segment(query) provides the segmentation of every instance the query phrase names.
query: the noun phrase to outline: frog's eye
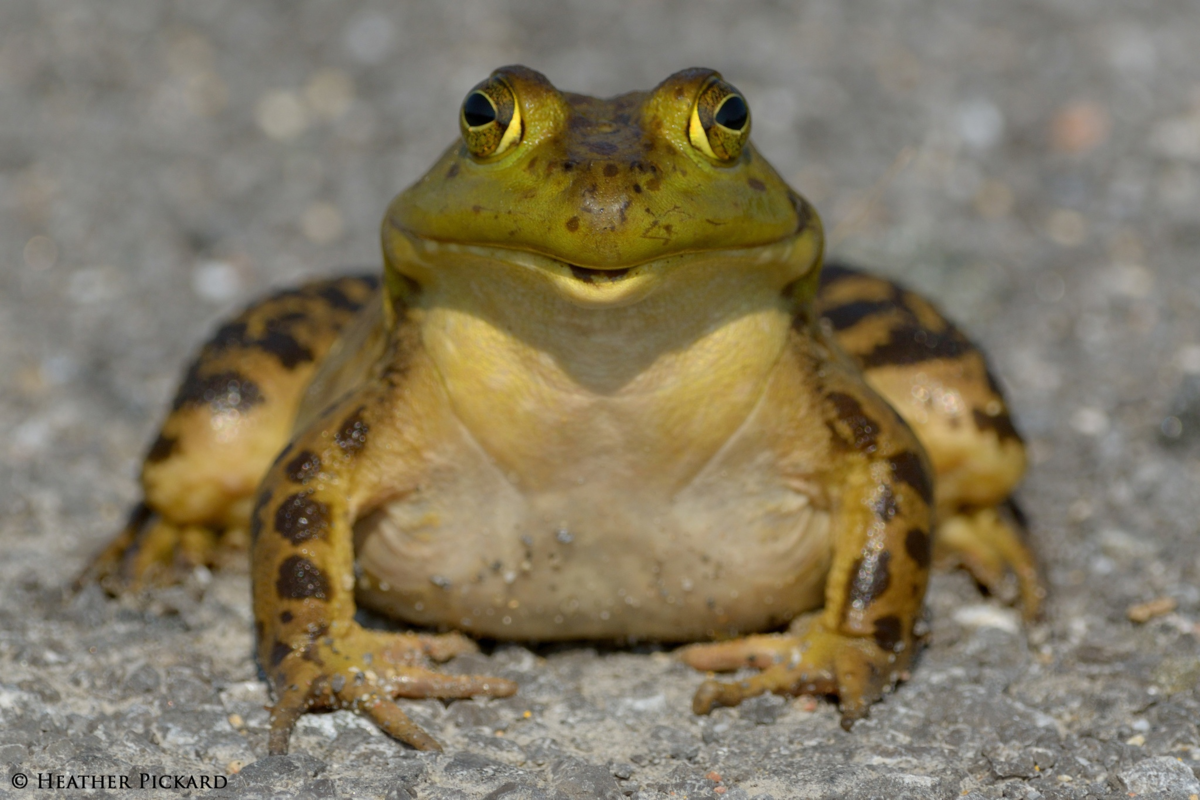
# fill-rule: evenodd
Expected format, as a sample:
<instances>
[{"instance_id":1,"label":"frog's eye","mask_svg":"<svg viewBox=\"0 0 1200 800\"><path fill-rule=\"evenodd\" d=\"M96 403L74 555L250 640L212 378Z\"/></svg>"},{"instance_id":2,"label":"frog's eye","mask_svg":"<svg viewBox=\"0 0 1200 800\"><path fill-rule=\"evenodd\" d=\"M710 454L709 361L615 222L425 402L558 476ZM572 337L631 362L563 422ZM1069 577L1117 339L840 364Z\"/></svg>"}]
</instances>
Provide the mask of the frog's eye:
<instances>
[{"instance_id":1,"label":"frog's eye","mask_svg":"<svg viewBox=\"0 0 1200 800\"><path fill-rule=\"evenodd\" d=\"M713 78L701 91L693 108L689 124L688 133L691 143L706 156L720 163L728 164L737 160L741 154L750 132L750 113L747 103L736 89L718 78Z\"/></svg>"},{"instance_id":2,"label":"frog's eye","mask_svg":"<svg viewBox=\"0 0 1200 800\"><path fill-rule=\"evenodd\" d=\"M523 129L520 111L515 94L509 85L500 79L493 77L476 86L467 96L462 105L460 116L460 126L463 139L470 154L477 159L486 160L503 154L518 144L522 137Z\"/></svg>"}]
</instances>

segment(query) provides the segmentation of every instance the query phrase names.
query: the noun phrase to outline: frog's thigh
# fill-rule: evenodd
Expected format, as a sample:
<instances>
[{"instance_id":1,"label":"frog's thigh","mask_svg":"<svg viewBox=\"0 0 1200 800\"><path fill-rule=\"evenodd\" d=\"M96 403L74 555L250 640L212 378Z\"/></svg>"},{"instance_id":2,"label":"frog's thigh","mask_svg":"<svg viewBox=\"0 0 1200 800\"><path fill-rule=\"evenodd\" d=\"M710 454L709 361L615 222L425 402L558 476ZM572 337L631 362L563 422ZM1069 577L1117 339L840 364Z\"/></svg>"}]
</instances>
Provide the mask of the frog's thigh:
<instances>
[{"instance_id":1,"label":"frog's thigh","mask_svg":"<svg viewBox=\"0 0 1200 800\"><path fill-rule=\"evenodd\" d=\"M1010 511L1010 496L1026 467L1026 454L1003 397L982 353L926 300L892 282L835 265L823 276L817 310L834 332L837 342L864 370L864 377L907 421L923 444L936 473L939 563L960 563L994 594L1019 597L1026 617L1037 615L1044 594L1022 521ZM1018 592L1008 590L1008 577L1016 578Z\"/></svg>"},{"instance_id":2,"label":"frog's thigh","mask_svg":"<svg viewBox=\"0 0 1200 800\"><path fill-rule=\"evenodd\" d=\"M126 526L92 564L82 578L99 580L115 592L149 582L177 580L197 564L220 565L246 550L247 525L254 488L286 440L298 403L318 361L326 354L338 334L373 294L377 283L373 278L341 278L314 283L261 300L218 329L189 367L158 436L145 457L142 469L144 500L135 507Z\"/></svg>"},{"instance_id":3,"label":"frog's thigh","mask_svg":"<svg viewBox=\"0 0 1200 800\"><path fill-rule=\"evenodd\" d=\"M925 299L893 282L838 266L826 267L817 299L817 312L832 329L838 345L859 365L867 382L906 420L925 448L936 474L938 511L944 516L964 506L985 507L1005 502L1025 469L1025 452L1002 395L981 352Z\"/></svg>"}]
</instances>

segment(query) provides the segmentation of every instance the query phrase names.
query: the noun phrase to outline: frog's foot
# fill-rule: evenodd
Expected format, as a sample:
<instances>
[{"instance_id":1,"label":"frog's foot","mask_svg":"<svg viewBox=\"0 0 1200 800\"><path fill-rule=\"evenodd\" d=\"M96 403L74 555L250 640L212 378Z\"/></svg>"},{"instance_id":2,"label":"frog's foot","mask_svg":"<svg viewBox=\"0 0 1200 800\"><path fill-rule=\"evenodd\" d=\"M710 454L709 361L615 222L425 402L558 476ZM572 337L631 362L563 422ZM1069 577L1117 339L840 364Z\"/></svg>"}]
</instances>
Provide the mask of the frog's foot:
<instances>
[{"instance_id":1,"label":"frog's foot","mask_svg":"<svg viewBox=\"0 0 1200 800\"><path fill-rule=\"evenodd\" d=\"M956 514L939 524L935 540L935 555L939 565L962 565L990 593L1009 602L1019 602L1025 619L1032 620L1038 617L1046 593L1039 575L1035 559L1028 545L1020 514L1012 504L997 508L990 508Z\"/></svg>"},{"instance_id":2,"label":"frog's foot","mask_svg":"<svg viewBox=\"0 0 1200 800\"><path fill-rule=\"evenodd\" d=\"M867 707L904 676L914 648L910 644L897 653L881 648L873 639L846 635L829 630L812 614L798 619L787 634L756 635L721 643L691 645L680 650L680 659L694 668L707 671L727 671L748 667L760 669L760 673L738 681L724 682L708 679L698 688L693 700L693 711L698 714L707 714L716 706L734 706L746 699L768 692L783 695L838 695L842 728L849 730L855 720L865 716Z\"/></svg>"},{"instance_id":3,"label":"frog's foot","mask_svg":"<svg viewBox=\"0 0 1200 800\"><path fill-rule=\"evenodd\" d=\"M244 532L221 532L199 525L177 525L164 519L145 504L138 504L133 510L126 525L106 548L97 555L74 581L77 590L89 583L98 583L110 594L116 596L133 593L152 587L181 583L197 566L213 566L228 560L231 552L244 553L246 549Z\"/></svg>"},{"instance_id":4,"label":"frog's foot","mask_svg":"<svg viewBox=\"0 0 1200 800\"><path fill-rule=\"evenodd\" d=\"M353 624L341 636L323 636L301 648L290 650L269 670L277 699L270 712L269 754L286 754L291 731L299 717L308 711L348 709L369 717L387 734L419 750L442 750L441 745L409 718L393 700L398 697L451 699L477 696L506 697L517 692L517 684L504 678L473 675L443 675L421 665L428 659L440 661L478 650L473 642L460 634L429 635L401 634L367 630ZM278 644L274 647L286 649L286 645Z\"/></svg>"}]
</instances>

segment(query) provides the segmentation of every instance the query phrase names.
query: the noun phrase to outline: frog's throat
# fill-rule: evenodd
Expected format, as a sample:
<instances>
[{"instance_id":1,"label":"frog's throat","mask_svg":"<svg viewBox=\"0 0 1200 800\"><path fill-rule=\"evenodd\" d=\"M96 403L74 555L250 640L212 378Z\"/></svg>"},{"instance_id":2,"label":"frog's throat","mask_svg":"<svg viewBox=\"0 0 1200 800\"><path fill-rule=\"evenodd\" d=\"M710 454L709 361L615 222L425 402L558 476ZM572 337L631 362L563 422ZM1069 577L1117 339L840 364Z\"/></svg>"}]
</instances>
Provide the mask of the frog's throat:
<instances>
[{"instance_id":1,"label":"frog's throat","mask_svg":"<svg viewBox=\"0 0 1200 800\"><path fill-rule=\"evenodd\" d=\"M506 266L511 277L539 282L552 292L580 306L596 308L630 306L675 283L691 279L688 268L718 264L722 270L745 270L802 300L809 300L815 291L825 242L820 225L809 223L790 236L762 245L722 250L680 252L624 267L603 269L585 267L530 250L437 241L386 224L383 228L383 245L387 285L392 301L404 302L415 288L435 284L457 265L470 262L480 266L489 263ZM503 279L503 275L481 273L476 276L480 281Z\"/></svg>"}]
</instances>

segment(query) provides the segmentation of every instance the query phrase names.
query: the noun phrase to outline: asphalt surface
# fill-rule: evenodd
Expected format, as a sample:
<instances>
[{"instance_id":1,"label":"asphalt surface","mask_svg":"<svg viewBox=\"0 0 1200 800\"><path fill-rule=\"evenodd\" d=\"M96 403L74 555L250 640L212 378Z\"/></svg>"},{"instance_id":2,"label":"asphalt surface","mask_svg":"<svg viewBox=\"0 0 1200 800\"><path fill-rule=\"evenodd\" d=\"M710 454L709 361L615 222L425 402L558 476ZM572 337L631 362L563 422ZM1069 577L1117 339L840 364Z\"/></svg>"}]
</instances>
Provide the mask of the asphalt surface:
<instances>
[{"instance_id":1,"label":"asphalt surface","mask_svg":"<svg viewBox=\"0 0 1200 800\"><path fill-rule=\"evenodd\" d=\"M1200 24L1189 0L1025 0L1007 3L861 2L310 2L7 0L0 5L0 762L0 796L516 798L1052 798L1200 795L1200 86ZM758 148L821 210L839 256L903 279L933 297L987 347L1031 445L1033 467L1021 490L1051 590L1045 621L1028 628L959 573L936 577L929 597L933 636L911 678L846 734L830 702L767 697L699 719L688 708L698 677L663 653L577 646L537 651L506 645L448 667L510 676L522 687L512 700L408 703L405 708L448 747L440 756L408 751L348 712L304 718L289 757L265 758L267 694L253 667L246 574L203 575L140 603L118 603L93 589L71 598L62 589L111 534L136 496L136 469L188 356L216 322L261 292L308 276L377 263L377 226L386 203L454 140L461 96L494 67L518 61L543 71L560 87L601 96L651 86L680 67L715 66L750 99Z\"/></svg>"}]
</instances>

